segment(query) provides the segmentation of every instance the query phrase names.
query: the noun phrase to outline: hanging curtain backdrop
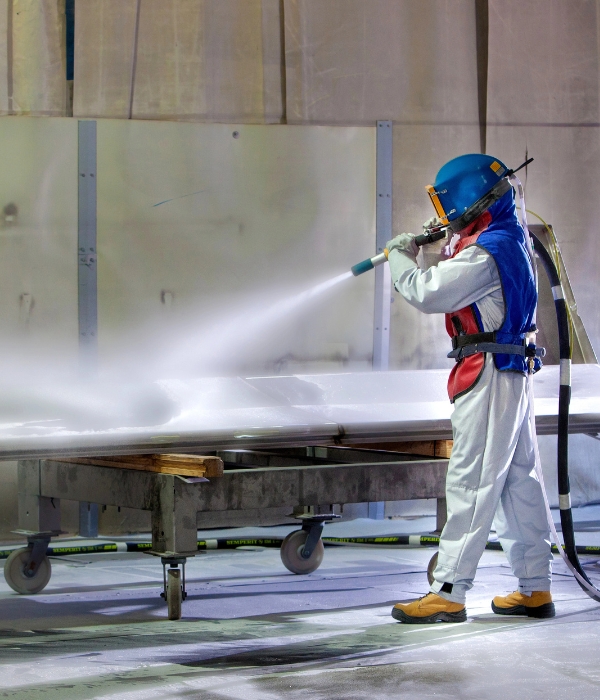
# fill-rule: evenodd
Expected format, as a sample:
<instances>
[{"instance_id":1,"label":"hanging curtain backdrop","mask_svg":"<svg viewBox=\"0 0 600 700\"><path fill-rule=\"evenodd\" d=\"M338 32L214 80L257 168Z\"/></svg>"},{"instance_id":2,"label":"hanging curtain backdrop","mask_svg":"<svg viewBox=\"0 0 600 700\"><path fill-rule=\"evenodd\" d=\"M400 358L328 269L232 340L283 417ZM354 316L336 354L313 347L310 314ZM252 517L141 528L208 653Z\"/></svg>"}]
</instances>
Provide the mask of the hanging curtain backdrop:
<instances>
[{"instance_id":1,"label":"hanging curtain backdrop","mask_svg":"<svg viewBox=\"0 0 600 700\"><path fill-rule=\"evenodd\" d=\"M336 124L373 124L380 118L394 121L393 224L395 234L408 230L419 232L423 221L433 214L425 189L442 163L464 152L479 150L476 41L474 3L431 0L285 0L285 42L287 123ZM439 351L448 343L443 322L438 316L425 316L398 299L392 307L390 358L392 367L430 368L448 366L445 353ZM448 42L449 27L460 42Z\"/></svg>"},{"instance_id":2,"label":"hanging curtain backdrop","mask_svg":"<svg viewBox=\"0 0 600 700\"><path fill-rule=\"evenodd\" d=\"M520 176L526 184L527 206L554 226L578 304L578 310L597 354L600 350L600 306L598 302L600 251L598 232L599 215L597 190L600 177L599 55L598 34L600 23L599 4L594 0L509 0L490 0L490 22L487 144L489 152L497 155L511 165L524 162L526 153L536 159ZM529 216L532 223L538 223L534 216Z\"/></svg>"},{"instance_id":3,"label":"hanging curtain backdrop","mask_svg":"<svg viewBox=\"0 0 600 700\"><path fill-rule=\"evenodd\" d=\"M75 0L74 116L246 123L372 125L378 118L394 121L394 232L417 231L432 212L423 188L448 158L484 147L514 166L532 154L536 160L525 174L529 206L555 225L583 318L595 347L600 348L600 311L594 285L588 285L600 263L596 231L596 198L589 192L600 176L598 35L600 23L597 0ZM0 114L65 115L65 0L0 0ZM447 364L437 345L445 341L440 320L419 314L400 302L393 304L392 365L396 367L437 367Z\"/></svg>"},{"instance_id":4,"label":"hanging curtain backdrop","mask_svg":"<svg viewBox=\"0 0 600 700\"><path fill-rule=\"evenodd\" d=\"M283 114L281 56L280 4L277 0L76 0L74 115L82 117L111 117L252 123L281 122Z\"/></svg>"},{"instance_id":5,"label":"hanging curtain backdrop","mask_svg":"<svg viewBox=\"0 0 600 700\"><path fill-rule=\"evenodd\" d=\"M462 153L485 149L515 166L524 160L526 152L537 160L526 174L529 204L556 227L583 316L594 345L600 346L600 308L593 288L578 281L590 279L598 265L595 198L589 196L590 184L598 181L600 162L598 151L598 0L214 0L76 0L74 116L261 123L371 125L380 118L394 121L394 232L417 231L432 212L424 189L444 162ZM392 306L392 366L424 368L446 366L437 346L446 340L440 319L421 315L401 302ZM30 8L37 3L14 0L14 4Z\"/></svg>"},{"instance_id":6,"label":"hanging curtain backdrop","mask_svg":"<svg viewBox=\"0 0 600 700\"><path fill-rule=\"evenodd\" d=\"M0 115L67 116L65 29L65 0L0 0Z\"/></svg>"}]
</instances>

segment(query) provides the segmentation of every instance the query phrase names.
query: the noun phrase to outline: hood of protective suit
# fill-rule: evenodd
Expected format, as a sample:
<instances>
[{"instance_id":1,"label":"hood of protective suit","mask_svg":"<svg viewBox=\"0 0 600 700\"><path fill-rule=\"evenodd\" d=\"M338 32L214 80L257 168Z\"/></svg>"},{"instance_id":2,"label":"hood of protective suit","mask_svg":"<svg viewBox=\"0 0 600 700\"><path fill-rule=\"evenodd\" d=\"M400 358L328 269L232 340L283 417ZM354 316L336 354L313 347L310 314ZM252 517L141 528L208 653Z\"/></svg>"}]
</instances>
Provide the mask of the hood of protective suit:
<instances>
[{"instance_id":1,"label":"hood of protective suit","mask_svg":"<svg viewBox=\"0 0 600 700\"><path fill-rule=\"evenodd\" d=\"M486 228L486 232L491 233L501 232L510 236L514 236L519 240L524 240L524 231L518 219L514 197L514 191L511 189L489 207L487 211L491 216L491 221Z\"/></svg>"}]
</instances>

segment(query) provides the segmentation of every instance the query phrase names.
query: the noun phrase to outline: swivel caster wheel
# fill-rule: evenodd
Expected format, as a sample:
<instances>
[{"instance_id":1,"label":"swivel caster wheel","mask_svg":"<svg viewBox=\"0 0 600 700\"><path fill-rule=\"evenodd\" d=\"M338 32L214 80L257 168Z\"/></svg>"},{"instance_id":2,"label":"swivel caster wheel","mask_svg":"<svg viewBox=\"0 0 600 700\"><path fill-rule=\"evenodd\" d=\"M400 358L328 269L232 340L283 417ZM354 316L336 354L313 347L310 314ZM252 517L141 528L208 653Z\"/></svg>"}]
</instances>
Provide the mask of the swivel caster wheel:
<instances>
[{"instance_id":1,"label":"swivel caster wheel","mask_svg":"<svg viewBox=\"0 0 600 700\"><path fill-rule=\"evenodd\" d=\"M182 592L181 577L179 568L170 568L167 573L166 599L168 611L168 620L177 620L181 619L182 613Z\"/></svg>"},{"instance_id":2,"label":"swivel caster wheel","mask_svg":"<svg viewBox=\"0 0 600 700\"><path fill-rule=\"evenodd\" d=\"M427 577L429 585L430 585L434 582L434 578L433 573L437 565L438 559L438 551L432 557L429 562L427 569Z\"/></svg>"},{"instance_id":3,"label":"swivel caster wheel","mask_svg":"<svg viewBox=\"0 0 600 700\"><path fill-rule=\"evenodd\" d=\"M5 579L8 585L16 592L20 594L36 594L43 590L49 582L51 575L51 563L47 556L43 557L36 571L32 573L31 568L31 556L32 550L29 548L22 548L14 551L10 554L5 563L4 570Z\"/></svg>"},{"instance_id":4,"label":"swivel caster wheel","mask_svg":"<svg viewBox=\"0 0 600 700\"><path fill-rule=\"evenodd\" d=\"M316 570L322 562L324 553L324 546L321 539L318 540L309 558L303 558L302 553L309 534L308 530L297 530L288 534L283 541L281 546L280 555L283 563L286 568L293 573L298 574L309 574Z\"/></svg>"}]
</instances>

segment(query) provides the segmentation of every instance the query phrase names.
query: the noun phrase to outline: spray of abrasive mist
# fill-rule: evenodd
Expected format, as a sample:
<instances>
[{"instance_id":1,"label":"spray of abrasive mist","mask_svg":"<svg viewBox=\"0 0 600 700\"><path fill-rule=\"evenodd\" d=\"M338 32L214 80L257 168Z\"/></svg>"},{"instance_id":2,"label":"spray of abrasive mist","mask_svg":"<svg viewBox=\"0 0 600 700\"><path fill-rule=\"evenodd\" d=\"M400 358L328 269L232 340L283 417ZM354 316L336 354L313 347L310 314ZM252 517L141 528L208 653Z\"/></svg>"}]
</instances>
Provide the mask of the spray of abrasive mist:
<instances>
[{"instance_id":1,"label":"spray of abrasive mist","mask_svg":"<svg viewBox=\"0 0 600 700\"><path fill-rule=\"evenodd\" d=\"M73 431L99 430L164 424L180 411L161 387L161 381L174 377L190 378L230 372L261 339L268 351L284 333L285 322L295 323L303 311L311 311L313 303L327 298L327 292L353 276L349 271L299 291L267 303L264 297L247 298L234 307L224 304L214 309L211 318L192 326L187 316L185 325L176 334L164 333L169 343L155 343L156 356L142 356L137 350L133 353L137 369L123 357L104 364L96 379L83 380L75 371L71 372L40 356L32 369L30 358L20 361L18 353L2 354L4 365L11 368L2 379L0 395L0 435L50 435Z\"/></svg>"},{"instance_id":2,"label":"spray of abrasive mist","mask_svg":"<svg viewBox=\"0 0 600 700\"><path fill-rule=\"evenodd\" d=\"M305 308L309 308L311 303L342 282L352 277L352 273L348 271L312 286L302 291L285 296L271 303L267 302L263 299L249 299L241 303L232 311L230 308L219 313L207 323L200 323L196 331L187 327L185 335L181 335L171 346L163 350L161 362L162 368L156 368L160 374L167 375L176 369L177 373L204 375L229 369L248 351L249 347L256 343L268 333L277 333L279 323L292 319L294 314Z\"/></svg>"}]
</instances>

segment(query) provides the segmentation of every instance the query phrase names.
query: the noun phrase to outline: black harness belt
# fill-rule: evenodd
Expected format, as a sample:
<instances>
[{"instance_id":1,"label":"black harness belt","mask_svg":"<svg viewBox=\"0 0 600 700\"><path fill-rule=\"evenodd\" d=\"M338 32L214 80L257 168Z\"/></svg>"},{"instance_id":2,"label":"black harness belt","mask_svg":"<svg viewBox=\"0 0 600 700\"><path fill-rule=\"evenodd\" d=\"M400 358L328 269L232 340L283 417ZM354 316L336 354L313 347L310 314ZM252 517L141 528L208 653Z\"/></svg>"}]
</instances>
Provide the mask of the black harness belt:
<instances>
[{"instance_id":1,"label":"black harness belt","mask_svg":"<svg viewBox=\"0 0 600 700\"><path fill-rule=\"evenodd\" d=\"M545 348L538 348L533 344L509 344L496 342L496 332L483 332L474 334L462 334L452 337L452 350L446 357L455 359L458 363L462 358L478 353L512 354L519 355L526 357L544 357L545 353Z\"/></svg>"}]
</instances>

